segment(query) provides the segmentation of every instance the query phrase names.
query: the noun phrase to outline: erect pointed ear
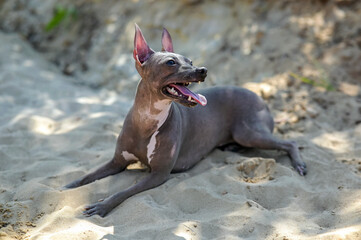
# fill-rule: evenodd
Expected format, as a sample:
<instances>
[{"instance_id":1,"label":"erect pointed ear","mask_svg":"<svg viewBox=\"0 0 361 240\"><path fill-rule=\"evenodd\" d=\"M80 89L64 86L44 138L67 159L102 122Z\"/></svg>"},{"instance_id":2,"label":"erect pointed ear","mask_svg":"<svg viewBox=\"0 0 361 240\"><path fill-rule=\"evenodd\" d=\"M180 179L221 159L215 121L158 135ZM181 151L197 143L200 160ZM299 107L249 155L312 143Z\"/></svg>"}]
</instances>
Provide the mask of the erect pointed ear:
<instances>
[{"instance_id":1,"label":"erect pointed ear","mask_svg":"<svg viewBox=\"0 0 361 240\"><path fill-rule=\"evenodd\" d=\"M151 56L154 52L148 45L140 29L136 23L135 26L135 30L134 47L133 56L137 63L141 65Z\"/></svg>"},{"instance_id":2,"label":"erect pointed ear","mask_svg":"<svg viewBox=\"0 0 361 240\"><path fill-rule=\"evenodd\" d=\"M174 52L173 48L172 39L168 31L166 30L168 29L163 28L162 39L162 51L173 52Z\"/></svg>"}]
</instances>

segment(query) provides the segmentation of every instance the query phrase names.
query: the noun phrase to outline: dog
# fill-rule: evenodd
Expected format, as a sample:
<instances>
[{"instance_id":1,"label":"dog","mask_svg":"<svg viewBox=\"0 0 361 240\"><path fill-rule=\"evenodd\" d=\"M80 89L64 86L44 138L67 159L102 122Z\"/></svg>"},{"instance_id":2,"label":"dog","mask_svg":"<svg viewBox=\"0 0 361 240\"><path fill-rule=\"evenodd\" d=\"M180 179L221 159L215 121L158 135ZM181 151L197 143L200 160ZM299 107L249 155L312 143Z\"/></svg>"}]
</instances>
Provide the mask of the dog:
<instances>
[{"instance_id":1,"label":"dog","mask_svg":"<svg viewBox=\"0 0 361 240\"><path fill-rule=\"evenodd\" d=\"M134 104L126 116L123 127L117 140L114 158L93 172L65 186L68 189L79 187L99 179L122 172L130 164L139 161L146 165L150 168L150 174L136 184L101 201L86 207L83 213L87 216L98 215L104 217L113 209L129 197L146 190L159 186L168 180L171 174L188 170L211 152L214 148L231 143L236 143L242 146L263 149L277 149L285 151L289 154L292 165L303 177L307 172L306 165L301 159L296 142L278 139L272 135L274 121L267 106L259 96L248 90L236 87L213 87L194 93L186 87L191 84L204 81L207 75L207 68L193 66L192 61L187 57L174 53L172 40L168 31L163 28L162 41L162 51L156 52L149 47L139 27L135 23L135 32L133 56L135 60L135 66L141 78L137 88Z\"/></svg>"}]
</instances>

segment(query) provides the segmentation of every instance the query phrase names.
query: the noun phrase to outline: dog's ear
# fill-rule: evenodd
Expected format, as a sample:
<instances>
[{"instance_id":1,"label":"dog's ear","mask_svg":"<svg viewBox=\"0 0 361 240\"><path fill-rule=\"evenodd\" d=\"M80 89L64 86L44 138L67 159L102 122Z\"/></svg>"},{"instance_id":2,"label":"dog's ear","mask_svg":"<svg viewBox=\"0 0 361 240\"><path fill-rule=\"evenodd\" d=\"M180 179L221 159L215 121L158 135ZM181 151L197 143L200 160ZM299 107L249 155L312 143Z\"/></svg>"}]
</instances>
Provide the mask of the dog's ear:
<instances>
[{"instance_id":1,"label":"dog's ear","mask_svg":"<svg viewBox=\"0 0 361 240\"><path fill-rule=\"evenodd\" d=\"M173 48L172 39L168 31L166 30L168 29L163 28L162 39L162 51L173 52L174 52Z\"/></svg>"},{"instance_id":2,"label":"dog's ear","mask_svg":"<svg viewBox=\"0 0 361 240\"><path fill-rule=\"evenodd\" d=\"M136 61L139 65L142 65L154 52L148 45L140 29L137 24L135 24L135 28L134 47L133 56Z\"/></svg>"}]
</instances>

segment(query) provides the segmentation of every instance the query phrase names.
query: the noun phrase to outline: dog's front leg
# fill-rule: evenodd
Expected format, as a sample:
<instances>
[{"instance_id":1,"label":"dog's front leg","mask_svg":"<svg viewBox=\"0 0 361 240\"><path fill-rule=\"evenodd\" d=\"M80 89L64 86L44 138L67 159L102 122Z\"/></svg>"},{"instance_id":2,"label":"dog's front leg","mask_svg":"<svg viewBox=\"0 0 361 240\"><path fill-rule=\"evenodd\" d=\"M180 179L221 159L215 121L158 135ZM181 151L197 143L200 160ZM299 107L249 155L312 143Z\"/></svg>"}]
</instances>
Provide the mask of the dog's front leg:
<instances>
[{"instance_id":1,"label":"dog's front leg","mask_svg":"<svg viewBox=\"0 0 361 240\"><path fill-rule=\"evenodd\" d=\"M97 180L101 179L110 175L113 175L123 171L131 162L126 161L121 157L115 156L112 160L102 166L94 171L78 179L63 187L63 189L70 189L79 187L93 182Z\"/></svg>"},{"instance_id":2,"label":"dog's front leg","mask_svg":"<svg viewBox=\"0 0 361 240\"><path fill-rule=\"evenodd\" d=\"M86 207L84 212L83 212L85 216L99 215L102 217L106 216L110 211L121 203L128 198L136 194L144 191L158 186L168 180L170 175L170 171L165 172L152 172L138 183L135 185L125 190L115 194L107 198L100 202L91 205Z\"/></svg>"},{"instance_id":3,"label":"dog's front leg","mask_svg":"<svg viewBox=\"0 0 361 240\"><path fill-rule=\"evenodd\" d=\"M151 154L148 160L152 172L138 183L134 185L123 191L117 193L107 198L100 202L91 205L86 207L84 212L83 212L85 216L99 215L102 217L106 216L109 212L128 198L136 194L153 188L158 186L162 184L168 180L173 167L178 157L178 153L179 145L173 143L177 142L179 134L175 134L174 129L178 129L174 126L172 134L170 134L166 131L167 134L159 134L157 140L163 139L162 144L156 145L152 155ZM170 152L169 149L173 149Z\"/></svg>"}]
</instances>

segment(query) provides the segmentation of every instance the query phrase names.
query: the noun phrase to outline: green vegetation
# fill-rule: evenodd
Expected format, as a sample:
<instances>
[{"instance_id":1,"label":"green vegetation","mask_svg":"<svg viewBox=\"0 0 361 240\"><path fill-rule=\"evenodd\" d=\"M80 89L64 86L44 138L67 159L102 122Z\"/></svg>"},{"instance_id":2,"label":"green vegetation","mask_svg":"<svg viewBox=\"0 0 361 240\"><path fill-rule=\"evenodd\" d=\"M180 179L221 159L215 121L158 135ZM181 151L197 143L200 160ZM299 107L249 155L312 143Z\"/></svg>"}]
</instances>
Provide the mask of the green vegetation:
<instances>
[{"instance_id":1,"label":"green vegetation","mask_svg":"<svg viewBox=\"0 0 361 240\"><path fill-rule=\"evenodd\" d=\"M77 11L74 7L70 7L56 6L54 9L53 16L51 20L47 23L45 27L45 31L49 32L50 31L57 27L63 22L68 19L70 19L75 20L77 17Z\"/></svg>"},{"instance_id":2,"label":"green vegetation","mask_svg":"<svg viewBox=\"0 0 361 240\"><path fill-rule=\"evenodd\" d=\"M335 87L327 80L328 79L324 77L317 79L311 79L307 77L298 75L299 74L291 73L289 74L296 79L297 79L307 84L311 85L315 87L321 87L327 90L328 91L335 91Z\"/></svg>"}]
</instances>

